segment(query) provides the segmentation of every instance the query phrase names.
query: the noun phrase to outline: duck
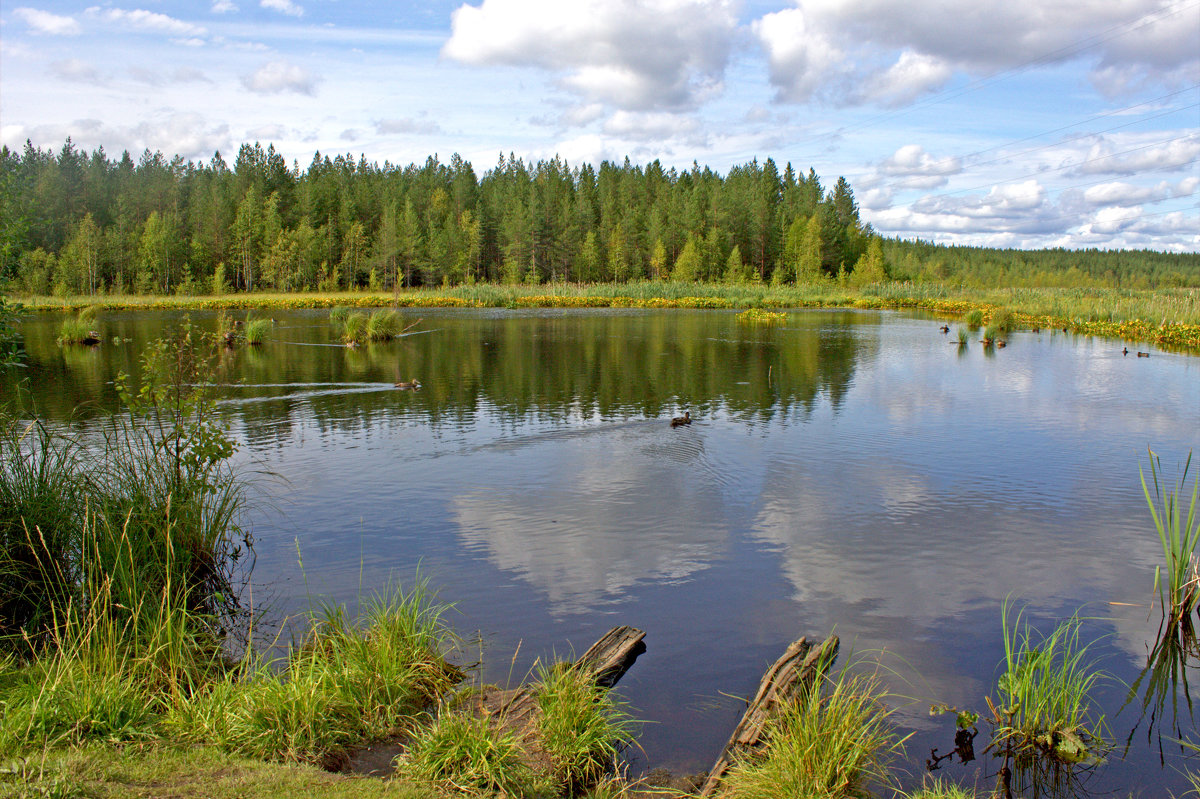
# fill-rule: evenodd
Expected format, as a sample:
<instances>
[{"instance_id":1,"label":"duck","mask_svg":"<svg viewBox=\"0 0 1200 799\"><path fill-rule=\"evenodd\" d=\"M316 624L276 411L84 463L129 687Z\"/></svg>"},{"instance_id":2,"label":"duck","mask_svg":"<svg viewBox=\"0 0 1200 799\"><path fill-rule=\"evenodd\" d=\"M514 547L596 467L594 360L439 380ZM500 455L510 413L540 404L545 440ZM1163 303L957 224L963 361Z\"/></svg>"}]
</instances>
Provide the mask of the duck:
<instances>
[{"instance_id":1,"label":"duck","mask_svg":"<svg viewBox=\"0 0 1200 799\"><path fill-rule=\"evenodd\" d=\"M1031 332L1036 333L1040 333L1040 327L1033 327L1031 331Z\"/></svg>"},{"instance_id":2,"label":"duck","mask_svg":"<svg viewBox=\"0 0 1200 799\"><path fill-rule=\"evenodd\" d=\"M944 325L939 328L939 330L944 334L948 334L948 333L950 329L948 325Z\"/></svg>"},{"instance_id":3,"label":"duck","mask_svg":"<svg viewBox=\"0 0 1200 799\"><path fill-rule=\"evenodd\" d=\"M684 416L671 418L670 425L674 427L690 425L692 421L690 417L690 411L685 411Z\"/></svg>"},{"instance_id":4,"label":"duck","mask_svg":"<svg viewBox=\"0 0 1200 799\"><path fill-rule=\"evenodd\" d=\"M404 390L410 389L415 390L420 389L421 385L417 379L413 379L408 381L401 381L394 384L397 388Z\"/></svg>"},{"instance_id":5,"label":"duck","mask_svg":"<svg viewBox=\"0 0 1200 799\"><path fill-rule=\"evenodd\" d=\"M1006 345L1006 341L1004 340L997 340L996 343L997 348L1004 348Z\"/></svg>"},{"instance_id":6,"label":"duck","mask_svg":"<svg viewBox=\"0 0 1200 799\"><path fill-rule=\"evenodd\" d=\"M1122 354L1123 352L1123 356L1127 356L1128 352L1128 351L1127 347L1123 347Z\"/></svg>"},{"instance_id":7,"label":"duck","mask_svg":"<svg viewBox=\"0 0 1200 799\"><path fill-rule=\"evenodd\" d=\"M1141 358L1142 357L1146 357L1146 358L1150 357L1150 353L1146 352L1142 352L1140 351L1138 352L1137 353L1137 357Z\"/></svg>"}]
</instances>

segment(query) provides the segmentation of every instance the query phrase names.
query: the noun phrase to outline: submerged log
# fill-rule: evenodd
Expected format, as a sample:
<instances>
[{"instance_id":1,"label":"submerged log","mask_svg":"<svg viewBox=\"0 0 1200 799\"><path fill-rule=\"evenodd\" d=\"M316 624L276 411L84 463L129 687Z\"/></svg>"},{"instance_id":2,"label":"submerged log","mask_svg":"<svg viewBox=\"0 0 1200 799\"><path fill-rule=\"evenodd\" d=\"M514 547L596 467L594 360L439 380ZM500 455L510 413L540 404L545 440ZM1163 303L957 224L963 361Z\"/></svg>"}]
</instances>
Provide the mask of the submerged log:
<instances>
[{"instance_id":1,"label":"submerged log","mask_svg":"<svg viewBox=\"0 0 1200 799\"><path fill-rule=\"evenodd\" d=\"M833 662L839 647L839 639L832 635L816 648L804 637L792 643L778 660L765 672L757 692L711 770L700 792L701 797L715 796L721 782L737 760L764 745L763 735L767 722L777 708L805 692L815 689L818 676Z\"/></svg>"}]
</instances>

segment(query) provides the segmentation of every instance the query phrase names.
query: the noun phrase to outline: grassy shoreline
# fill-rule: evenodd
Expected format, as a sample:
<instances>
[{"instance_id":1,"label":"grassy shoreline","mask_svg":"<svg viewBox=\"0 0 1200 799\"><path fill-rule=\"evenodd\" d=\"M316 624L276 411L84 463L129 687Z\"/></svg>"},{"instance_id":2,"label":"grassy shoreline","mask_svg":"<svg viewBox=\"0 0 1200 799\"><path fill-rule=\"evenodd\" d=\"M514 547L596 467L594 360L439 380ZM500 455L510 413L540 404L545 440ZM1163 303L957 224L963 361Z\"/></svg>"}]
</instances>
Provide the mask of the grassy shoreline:
<instances>
[{"instance_id":1,"label":"grassy shoreline","mask_svg":"<svg viewBox=\"0 0 1200 799\"><path fill-rule=\"evenodd\" d=\"M898 282L872 284L856 289L829 282L794 286L704 284L671 282L645 282L621 284L470 285L435 290L413 289L396 293L374 292L228 294L209 296L151 296L17 297L29 311L60 311L95 305L106 310L191 309L252 310L352 307L551 308L666 308L765 309L844 308L878 310L920 310L952 320L978 308L987 320L999 308L1011 311L1019 328L1065 329L1072 333L1152 344L1173 350L1200 353L1200 289L1137 290L1029 288L974 289L926 283Z\"/></svg>"}]
</instances>

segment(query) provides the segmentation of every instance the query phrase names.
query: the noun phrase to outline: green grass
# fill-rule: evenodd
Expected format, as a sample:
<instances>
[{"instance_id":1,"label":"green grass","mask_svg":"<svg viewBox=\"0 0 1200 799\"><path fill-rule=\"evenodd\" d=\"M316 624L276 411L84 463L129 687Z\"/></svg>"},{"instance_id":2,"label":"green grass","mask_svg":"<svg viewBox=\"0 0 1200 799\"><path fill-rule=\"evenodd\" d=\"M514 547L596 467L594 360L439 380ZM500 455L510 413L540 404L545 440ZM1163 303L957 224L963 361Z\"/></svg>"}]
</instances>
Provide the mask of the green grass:
<instances>
[{"instance_id":1,"label":"green grass","mask_svg":"<svg viewBox=\"0 0 1200 799\"><path fill-rule=\"evenodd\" d=\"M273 328L274 324L273 320L266 318L260 318L247 321L244 333L245 340L248 345L257 346L264 344L268 339Z\"/></svg>"},{"instance_id":2,"label":"green grass","mask_svg":"<svg viewBox=\"0 0 1200 799\"><path fill-rule=\"evenodd\" d=\"M1200 578L1195 557L1195 550L1200 537L1200 477L1195 481L1185 515L1181 499L1187 495L1186 484L1191 458L1190 452L1185 464L1177 488L1164 491L1159 480L1161 465L1158 456L1151 451L1149 456L1154 492L1152 496L1143 471L1139 468L1144 495L1163 551L1166 567L1155 567L1155 587L1159 594L1165 622L1171 628L1179 627L1187 640L1195 637L1191 616L1200 600Z\"/></svg>"},{"instance_id":3,"label":"green grass","mask_svg":"<svg viewBox=\"0 0 1200 799\"><path fill-rule=\"evenodd\" d=\"M966 328L960 326L957 330L957 341L960 346L966 346L969 342L969 334Z\"/></svg>"},{"instance_id":4,"label":"green grass","mask_svg":"<svg viewBox=\"0 0 1200 799\"><path fill-rule=\"evenodd\" d=\"M514 734L495 725L485 716L478 717L462 712L444 712L431 724L421 727L413 737L406 752L397 760L396 771L401 778L428 783L443 790L469 795L479 795L497 793L511 797L529 797L546 792L532 769L523 759L521 745Z\"/></svg>"},{"instance_id":5,"label":"green grass","mask_svg":"<svg viewBox=\"0 0 1200 799\"><path fill-rule=\"evenodd\" d=\"M369 318L366 313L358 311L348 313L343 321L342 340L349 345L359 345L365 343L368 339L368 330Z\"/></svg>"},{"instance_id":6,"label":"green grass","mask_svg":"<svg viewBox=\"0 0 1200 799\"><path fill-rule=\"evenodd\" d=\"M570 790L594 784L602 777L614 769L618 755L634 741L633 720L626 710L614 701L609 691L594 684L587 673L561 663L538 667L537 674L537 699L541 714L538 723L539 741L551 758L551 775L554 781Z\"/></svg>"},{"instance_id":7,"label":"green grass","mask_svg":"<svg viewBox=\"0 0 1200 799\"><path fill-rule=\"evenodd\" d=\"M723 782L723 795L740 799L790 799L795 796L816 799L836 799L872 796L873 787L893 785L889 769L892 760L902 752L903 740L889 724L890 710L883 704L884 692L874 676L852 676L844 670L840 674L825 681L790 704L783 706L767 725L765 751L735 765Z\"/></svg>"},{"instance_id":8,"label":"green grass","mask_svg":"<svg viewBox=\"0 0 1200 799\"><path fill-rule=\"evenodd\" d=\"M331 308L329 318L331 323L342 325L350 312L349 308L345 306L336 306Z\"/></svg>"},{"instance_id":9,"label":"green grass","mask_svg":"<svg viewBox=\"0 0 1200 799\"><path fill-rule=\"evenodd\" d=\"M906 799L976 799L977 794L974 790L938 779L928 780L928 784L913 792L905 794Z\"/></svg>"},{"instance_id":10,"label":"green grass","mask_svg":"<svg viewBox=\"0 0 1200 799\"><path fill-rule=\"evenodd\" d=\"M970 330L978 330L983 324L984 315L982 309L974 308L969 311L963 316L962 321Z\"/></svg>"},{"instance_id":11,"label":"green grass","mask_svg":"<svg viewBox=\"0 0 1200 799\"><path fill-rule=\"evenodd\" d=\"M1019 610L1013 617L1011 604L1006 601L1001 611L1005 649L1004 671L998 682L998 702L989 699L995 726L992 745L997 751L1012 753L1018 765L1035 761L1068 768L1074 765L1099 762L1108 746L1104 738L1104 717L1092 715L1092 694L1105 675L1089 662L1089 646L1080 639L1081 620L1076 616L1062 622L1048 635L1037 634Z\"/></svg>"},{"instance_id":12,"label":"green grass","mask_svg":"<svg viewBox=\"0 0 1200 799\"><path fill-rule=\"evenodd\" d=\"M738 323L756 325L771 326L783 323L786 319L786 314L781 312L776 312L766 311L756 308L751 308L737 315Z\"/></svg>"},{"instance_id":13,"label":"green grass","mask_svg":"<svg viewBox=\"0 0 1200 799\"><path fill-rule=\"evenodd\" d=\"M360 624L349 624L341 609L326 609L313 616L311 630L290 652L282 671L267 661L249 666L191 696L179 696L166 719L166 728L175 739L213 745L231 753L268 760L322 764L337 762L350 745L380 739L412 727L418 714L433 705L461 676L443 658L453 638L441 619L448 608L432 603L426 585L420 581L411 592L398 590L370 602Z\"/></svg>"},{"instance_id":14,"label":"green grass","mask_svg":"<svg viewBox=\"0 0 1200 799\"><path fill-rule=\"evenodd\" d=\"M438 799L437 792L405 781L369 779L330 773L312 766L268 763L230 755L210 747L182 746L160 741L145 743L131 743L118 747L90 744L74 748L47 751L35 757L0 759L0 797L7 799L50 799L54 797L95 797L99 799L157 799L166 796L182 799L295 799L300 796L321 799L371 799L389 797L400 799Z\"/></svg>"},{"instance_id":15,"label":"green grass","mask_svg":"<svg viewBox=\"0 0 1200 799\"><path fill-rule=\"evenodd\" d=\"M372 312L367 322L366 331L366 336L368 340L377 342L390 340L398 334L402 328L402 318L398 312L388 309L383 309Z\"/></svg>"}]
</instances>

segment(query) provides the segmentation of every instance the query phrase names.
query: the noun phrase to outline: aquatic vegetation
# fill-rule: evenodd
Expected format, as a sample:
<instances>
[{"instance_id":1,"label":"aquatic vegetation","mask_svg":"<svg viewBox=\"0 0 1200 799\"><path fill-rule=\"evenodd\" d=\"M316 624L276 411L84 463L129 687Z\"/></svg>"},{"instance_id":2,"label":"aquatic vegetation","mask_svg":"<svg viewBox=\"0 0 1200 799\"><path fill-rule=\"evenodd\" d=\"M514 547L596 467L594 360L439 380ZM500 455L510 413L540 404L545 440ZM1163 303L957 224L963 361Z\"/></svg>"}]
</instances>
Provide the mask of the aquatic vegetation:
<instances>
[{"instance_id":1,"label":"aquatic vegetation","mask_svg":"<svg viewBox=\"0 0 1200 799\"><path fill-rule=\"evenodd\" d=\"M62 323L57 341L60 345L77 344L94 344L99 342L101 338L99 333L95 330L98 307L94 305L89 305L82 308L73 316L67 318Z\"/></svg>"},{"instance_id":2,"label":"aquatic vegetation","mask_svg":"<svg viewBox=\"0 0 1200 799\"><path fill-rule=\"evenodd\" d=\"M722 782L725 794L740 799L783 799L797 796L838 798L865 796L871 785L891 785L889 765L902 752L904 741L889 723L891 712L883 702L885 694L876 677L852 676L845 670L835 677L829 677L792 703L780 708L768 723L766 749L735 765Z\"/></svg>"},{"instance_id":3,"label":"aquatic vegetation","mask_svg":"<svg viewBox=\"0 0 1200 799\"><path fill-rule=\"evenodd\" d=\"M1012 606L1007 600L1001 609L1005 649L1004 672L997 682L998 699L987 698L994 733L988 749L1003 755L1007 767L1010 762L1017 780L1044 785L1069 784L1075 777L1077 767L1099 764L1109 747L1104 737L1104 716L1092 716L1092 693L1105 675L1088 662L1089 645L1080 641L1081 621L1076 615L1058 624L1047 636L1035 633L1021 611L1012 614Z\"/></svg>"},{"instance_id":4,"label":"aquatic vegetation","mask_svg":"<svg viewBox=\"0 0 1200 799\"><path fill-rule=\"evenodd\" d=\"M387 310L376 310L368 318L366 329L366 338L371 341L388 341L397 335L403 327L402 318L398 312L389 309Z\"/></svg>"},{"instance_id":5,"label":"aquatic vegetation","mask_svg":"<svg viewBox=\"0 0 1200 799\"><path fill-rule=\"evenodd\" d=\"M347 345L358 345L364 343L368 340L368 317L365 312L355 311L348 314L343 322L342 339Z\"/></svg>"},{"instance_id":6,"label":"aquatic vegetation","mask_svg":"<svg viewBox=\"0 0 1200 799\"><path fill-rule=\"evenodd\" d=\"M982 309L974 308L967 312L963 317L962 321L969 329L974 330L979 329L983 323L984 315Z\"/></svg>"},{"instance_id":7,"label":"aquatic vegetation","mask_svg":"<svg viewBox=\"0 0 1200 799\"><path fill-rule=\"evenodd\" d=\"M268 318L260 318L258 319L248 320L245 326L244 338L247 344L253 346L259 346L266 342L274 325L273 320Z\"/></svg>"},{"instance_id":8,"label":"aquatic vegetation","mask_svg":"<svg viewBox=\"0 0 1200 799\"><path fill-rule=\"evenodd\" d=\"M772 326L783 323L786 319L786 314L781 312L775 312L767 311L755 308L751 308L737 315L738 323L755 325Z\"/></svg>"},{"instance_id":9,"label":"aquatic vegetation","mask_svg":"<svg viewBox=\"0 0 1200 799\"><path fill-rule=\"evenodd\" d=\"M338 324L344 324L346 318L350 312L349 307L339 305L332 308L330 311L329 319L331 323Z\"/></svg>"},{"instance_id":10,"label":"aquatic vegetation","mask_svg":"<svg viewBox=\"0 0 1200 799\"><path fill-rule=\"evenodd\" d=\"M1016 325L1016 319L1014 314L1006 308L1001 307L994 310L989 320L988 329L993 331L1000 335L1005 335L1013 331Z\"/></svg>"},{"instance_id":11,"label":"aquatic vegetation","mask_svg":"<svg viewBox=\"0 0 1200 799\"><path fill-rule=\"evenodd\" d=\"M961 346L966 346L969 342L969 334L966 328L962 327L959 327L956 334L957 338L957 343Z\"/></svg>"},{"instance_id":12,"label":"aquatic vegetation","mask_svg":"<svg viewBox=\"0 0 1200 799\"><path fill-rule=\"evenodd\" d=\"M1191 459L1190 452L1184 466L1177 489L1164 492L1159 482L1160 460L1152 450L1149 455L1154 493L1152 497L1143 472L1139 467L1143 490L1162 548L1166 564L1164 573L1162 567L1156 567L1155 587L1159 595L1166 625L1170 627L1179 626L1189 640L1195 638L1191 616L1200 601L1200 576L1195 557L1195 550L1200 537L1200 477L1195 482L1185 517L1181 500L1186 494L1186 482Z\"/></svg>"}]
</instances>

